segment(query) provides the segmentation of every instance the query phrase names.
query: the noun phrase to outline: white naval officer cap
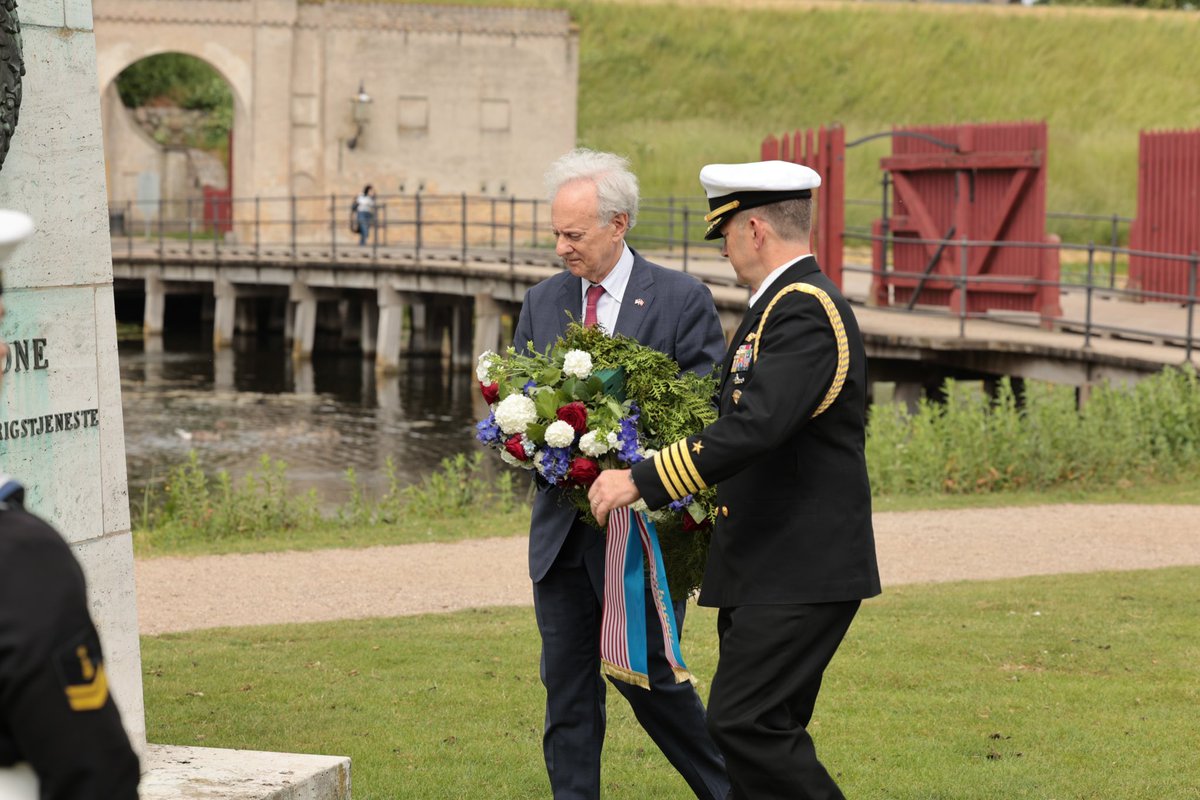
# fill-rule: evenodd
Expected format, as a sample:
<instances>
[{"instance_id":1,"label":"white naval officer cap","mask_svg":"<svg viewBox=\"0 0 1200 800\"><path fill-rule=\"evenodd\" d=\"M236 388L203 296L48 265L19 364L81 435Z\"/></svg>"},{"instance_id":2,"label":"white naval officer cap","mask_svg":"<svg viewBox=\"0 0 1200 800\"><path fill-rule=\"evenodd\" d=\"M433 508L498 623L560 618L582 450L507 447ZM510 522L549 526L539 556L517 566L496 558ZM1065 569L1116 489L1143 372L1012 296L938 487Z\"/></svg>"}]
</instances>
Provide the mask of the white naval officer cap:
<instances>
[{"instance_id":1,"label":"white naval officer cap","mask_svg":"<svg viewBox=\"0 0 1200 800\"><path fill-rule=\"evenodd\" d=\"M709 164L702 168L699 177L707 195L710 211L704 219L710 223L705 235L706 240L720 239L720 230L725 221L739 211L790 199L810 198L813 190L821 185L820 175L814 170L804 165L778 160L733 164Z\"/></svg>"}]
</instances>

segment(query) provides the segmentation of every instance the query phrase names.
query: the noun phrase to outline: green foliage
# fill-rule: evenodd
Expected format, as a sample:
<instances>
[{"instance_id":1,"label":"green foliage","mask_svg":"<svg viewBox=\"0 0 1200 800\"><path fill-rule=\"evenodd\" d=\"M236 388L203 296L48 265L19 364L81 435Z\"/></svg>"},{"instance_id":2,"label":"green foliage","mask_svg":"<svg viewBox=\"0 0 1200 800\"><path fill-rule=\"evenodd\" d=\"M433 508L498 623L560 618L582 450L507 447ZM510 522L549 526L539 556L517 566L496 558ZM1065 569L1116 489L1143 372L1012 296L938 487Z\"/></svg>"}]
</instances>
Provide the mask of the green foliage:
<instances>
[{"instance_id":1,"label":"green foliage","mask_svg":"<svg viewBox=\"0 0 1200 800\"><path fill-rule=\"evenodd\" d=\"M129 66L117 77L116 84L123 105L132 108L159 103L205 112L202 130L186 145L219 152L227 162L229 135L232 129L234 112L232 91L223 76L207 63L195 57L179 53L165 53L148 57Z\"/></svg>"},{"instance_id":2,"label":"green foliage","mask_svg":"<svg viewBox=\"0 0 1200 800\"><path fill-rule=\"evenodd\" d=\"M1146 478L1170 480L1200 468L1200 379L1193 368L1170 368L1131 387L1099 386L1078 412L1073 388L1029 381L1020 403L1007 379L1003 380L993 400L972 384L946 381L944 405L923 401L911 417L900 406L876 405L871 410L866 449L874 494L977 493L1072 486L1097 487L1125 485Z\"/></svg>"},{"instance_id":3,"label":"green foliage","mask_svg":"<svg viewBox=\"0 0 1200 800\"><path fill-rule=\"evenodd\" d=\"M367 540L357 536L341 540L315 539L323 546L343 546L347 544L387 543L390 537L372 530L403 528L430 531L433 523L487 516L489 520L511 517L518 504L511 474L489 475L481 453L443 459L439 469L414 486L400 486L393 459L386 459L387 489L379 498L371 498L361 485L354 468L345 472L350 497L329 517L321 515L314 491L298 496L289 487L286 463L263 455L257 468L236 483L225 470L211 476L204 471L194 450L185 462L171 470L160 495L149 487L142 504L136 536L140 550L192 551L209 547L218 551L244 549L239 543L260 539L292 546L291 536L310 539L304 532L336 530L366 532ZM434 539L461 538L440 533ZM418 537L411 533L403 538L409 542Z\"/></svg>"},{"instance_id":4,"label":"green foliage","mask_svg":"<svg viewBox=\"0 0 1200 800\"><path fill-rule=\"evenodd\" d=\"M819 752L849 797L903 800L1113 800L1193 798L1200 783L1200 760L1194 758L1196 683L1195 597L1200 568L1188 568L895 587L865 603L827 672L811 729ZM507 608L399 618L207 631L142 638L147 738L161 744L346 755L353 760L354 800L541 797L549 794L540 754L545 694L538 677L538 633L531 608ZM626 703L610 693L603 779L604 798L685 800L694 796L642 731ZM705 697L717 662L716 611L692 606L687 615L682 644L684 657Z\"/></svg>"},{"instance_id":5,"label":"green foliage","mask_svg":"<svg viewBox=\"0 0 1200 800\"><path fill-rule=\"evenodd\" d=\"M692 373L680 373L678 364L667 355L644 346L629 337L607 335L599 327L587 328L572 322L567 329L562 347L588 351L598 369L622 368L624 375L624 395L641 409L643 430L656 446L665 446L696 432L716 419L717 414L714 402L717 383L713 373L703 376Z\"/></svg>"},{"instance_id":6,"label":"green foliage","mask_svg":"<svg viewBox=\"0 0 1200 800\"><path fill-rule=\"evenodd\" d=\"M192 450L186 462L172 469L163 488L163 498L156 508L155 498L147 498L143 512L145 523L158 530L162 539L218 539L234 537L255 537L271 531L288 530L315 523L319 519L315 494L294 497L289 494L285 463L263 455L256 469L235 484L227 471L219 471L215 477L208 476L200 466L196 452Z\"/></svg>"},{"instance_id":7,"label":"green foliage","mask_svg":"<svg viewBox=\"0 0 1200 800\"><path fill-rule=\"evenodd\" d=\"M142 59L123 70L117 78L118 93L124 105L129 108L137 108L163 99L173 105L188 109L212 110L232 108L232 93L226 81L213 67L198 58L180 53L164 53Z\"/></svg>"},{"instance_id":8,"label":"green foliage","mask_svg":"<svg viewBox=\"0 0 1200 800\"><path fill-rule=\"evenodd\" d=\"M476 451L470 456L460 453L442 460L440 468L418 484L407 488L404 493L407 504L431 514L468 517L483 507L506 513L512 511L515 505L514 481L511 471L505 469L489 479L483 452Z\"/></svg>"}]
</instances>

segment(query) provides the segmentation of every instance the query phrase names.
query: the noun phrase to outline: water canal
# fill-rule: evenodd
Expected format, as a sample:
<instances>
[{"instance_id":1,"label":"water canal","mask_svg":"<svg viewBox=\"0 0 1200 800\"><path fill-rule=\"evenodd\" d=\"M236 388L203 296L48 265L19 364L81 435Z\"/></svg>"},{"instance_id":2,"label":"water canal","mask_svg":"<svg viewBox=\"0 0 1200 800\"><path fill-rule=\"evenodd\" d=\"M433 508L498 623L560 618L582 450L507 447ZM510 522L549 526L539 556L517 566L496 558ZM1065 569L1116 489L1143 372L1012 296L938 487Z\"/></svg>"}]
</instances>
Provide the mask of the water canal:
<instances>
[{"instance_id":1,"label":"water canal","mask_svg":"<svg viewBox=\"0 0 1200 800\"><path fill-rule=\"evenodd\" d=\"M236 479L254 469L263 455L286 462L291 485L298 491L314 490L327 509L347 499L350 490L343 474L352 466L363 486L376 495L386 489L386 459L393 458L401 485L412 484L436 469L442 458L479 449L473 438L473 424L484 411L471 371L453 370L437 357L404 359L398 376L376 378L373 362L356 353L317 352L310 364L294 365L280 337L239 340L235 348L214 354L208 337L198 327L164 336L161 351L148 350L140 338L123 339L119 345L126 452L131 499L136 507L149 484L161 484L171 467L184 462L192 449L207 472L226 470Z\"/></svg>"}]
</instances>

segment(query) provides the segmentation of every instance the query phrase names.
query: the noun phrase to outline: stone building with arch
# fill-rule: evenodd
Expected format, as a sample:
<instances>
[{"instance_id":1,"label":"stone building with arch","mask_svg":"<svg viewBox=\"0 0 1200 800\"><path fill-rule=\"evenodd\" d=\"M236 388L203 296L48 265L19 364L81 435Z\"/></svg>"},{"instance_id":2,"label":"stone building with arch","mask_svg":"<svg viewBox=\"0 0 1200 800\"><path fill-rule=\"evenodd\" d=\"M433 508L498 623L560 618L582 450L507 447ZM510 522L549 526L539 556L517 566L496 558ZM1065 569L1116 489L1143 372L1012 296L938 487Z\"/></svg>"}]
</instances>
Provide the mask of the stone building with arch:
<instances>
[{"instance_id":1,"label":"stone building with arch","mask_svg":"<svg viewBox=\"0 0 1200 800\"><path fill-rule=\"evenodd\" d=\"M125 68L152 55L173 52L195 56L215 68L229 84L234 99L230 189L234 198L349 195L371 182L381 194L408 193L541 196L543 169L575 144L579 34L566 11L417 5L334 0L97 0L93 7L110 203L137 200L139 183L160 185L164 192L177 191L179 163L131 122L115 91L115 79ZM285 202L265 203L257 213L282 221L291 213ZM360 88L370 97L367 122L356 122L356 101ZM235 223L247 213L234 204Z\"/></svg>"}]
</instances>

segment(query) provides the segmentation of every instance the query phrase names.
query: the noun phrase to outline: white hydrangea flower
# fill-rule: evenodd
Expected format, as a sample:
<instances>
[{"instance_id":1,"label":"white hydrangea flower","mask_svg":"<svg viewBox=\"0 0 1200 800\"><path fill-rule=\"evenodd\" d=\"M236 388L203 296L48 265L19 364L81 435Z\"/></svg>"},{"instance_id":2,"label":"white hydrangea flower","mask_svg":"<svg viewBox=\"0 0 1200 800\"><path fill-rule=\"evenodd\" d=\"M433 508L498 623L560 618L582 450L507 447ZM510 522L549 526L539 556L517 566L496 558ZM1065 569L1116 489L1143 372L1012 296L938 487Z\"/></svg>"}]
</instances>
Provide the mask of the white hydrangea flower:
<instances>
[{"instance_id":1,"label":"white hydrangea flower","mask_svg":"<svg viewBox=\"0 0 1200 800\"><path fill-rule=\"evenodd\" d=\"M610 449L617 447L619 444L619 437L616 431L610 431L606 437L606 441Z\"/></svg>"},{"instance_id":2,"label":"white hydrangea flower","mask_svg":"<svg viewBox=\"0 0 1200 800\"><path fill-rule=\"evenodd\" d=\"M478 381L485 384L489 382L488 375L491 365L492 360L498 355L491 350L485 350L478 358L476 370L476 376Z\"/></svg>"},{"instance_id":3,"label":"white hydrangea flower","mask_svg":"<svg viewBox=\"0 0 1200 800\"><path fill-rule=\"evenodd\" d=\"M590 376L593 368L593 363L590 354L585 351L579 350L572 350L567 352L564 358L563 370L564 374L581 379L585 379Z\"/></svg>"},{"instance_id":4,"label":"white hydrangea flower","mask_svg":"<svg viewBox=\"0 0 1200 800\"><path fill-rule=\"evenodd\" d=\"M605 439L601 439L595 431L588 431L581 437L579 445L580 450L587 455L595 457L605 454L611 449L611 443Z\"/></svg>"},{"instance_id":5,"label":"white hydrangea flower","mask_svg":"<svg viewBox=\"0 0 1200 800\"><path fill-rule=\"evenodd\" d=\"M528 425L537 419L536 405L532 399L522 394L512 394L502 400L497 404L494 412L496 421L504 434L509 435L523 433Z\"/></svg>"},{"instance_id":6,"label":"white hydrangea flower","mask_svg":"<svg viewBox=\"0 0 1200 800\"><path fill-rule=\"evenodd\" d=\"M521 461L506 451L500 451L500 457L504 462L513 466L525 469L533 469L534 465L533 461Z\"/></svg>"},{"instance_id":7,"label":"white hydrangea flower","mask_svg":"<svg viewBox=\"0 0 1200 800\"><path fill-rule=\"evenodd\" d=\"M568 423L562 420L556 420L547 427L545 435L546 444L552 447L568 447L574 442L575 434L575 429Z\"/></svg>"},{"instance_id":8,"label":"white hydrangea flower","mask_svg":"<svg viewBox=\"0 0 1200 800\"><path fill-rule=\"evenodd\" d=\"M646 459L650 459L657 455L659 451L654 448L647 448L644 450L638 450Z\"/></svg>"},{"instance_id":9,"label":"white hydrangea flower","mask_svg":"<svg viewBox=\"0 0 1200 800\"><path fill-rule=\"evenodd\" d=\"M649 513L649 508L644 499L639 499L630 506L631 510L642 513Z\"/></svg>"}]
</instances>

